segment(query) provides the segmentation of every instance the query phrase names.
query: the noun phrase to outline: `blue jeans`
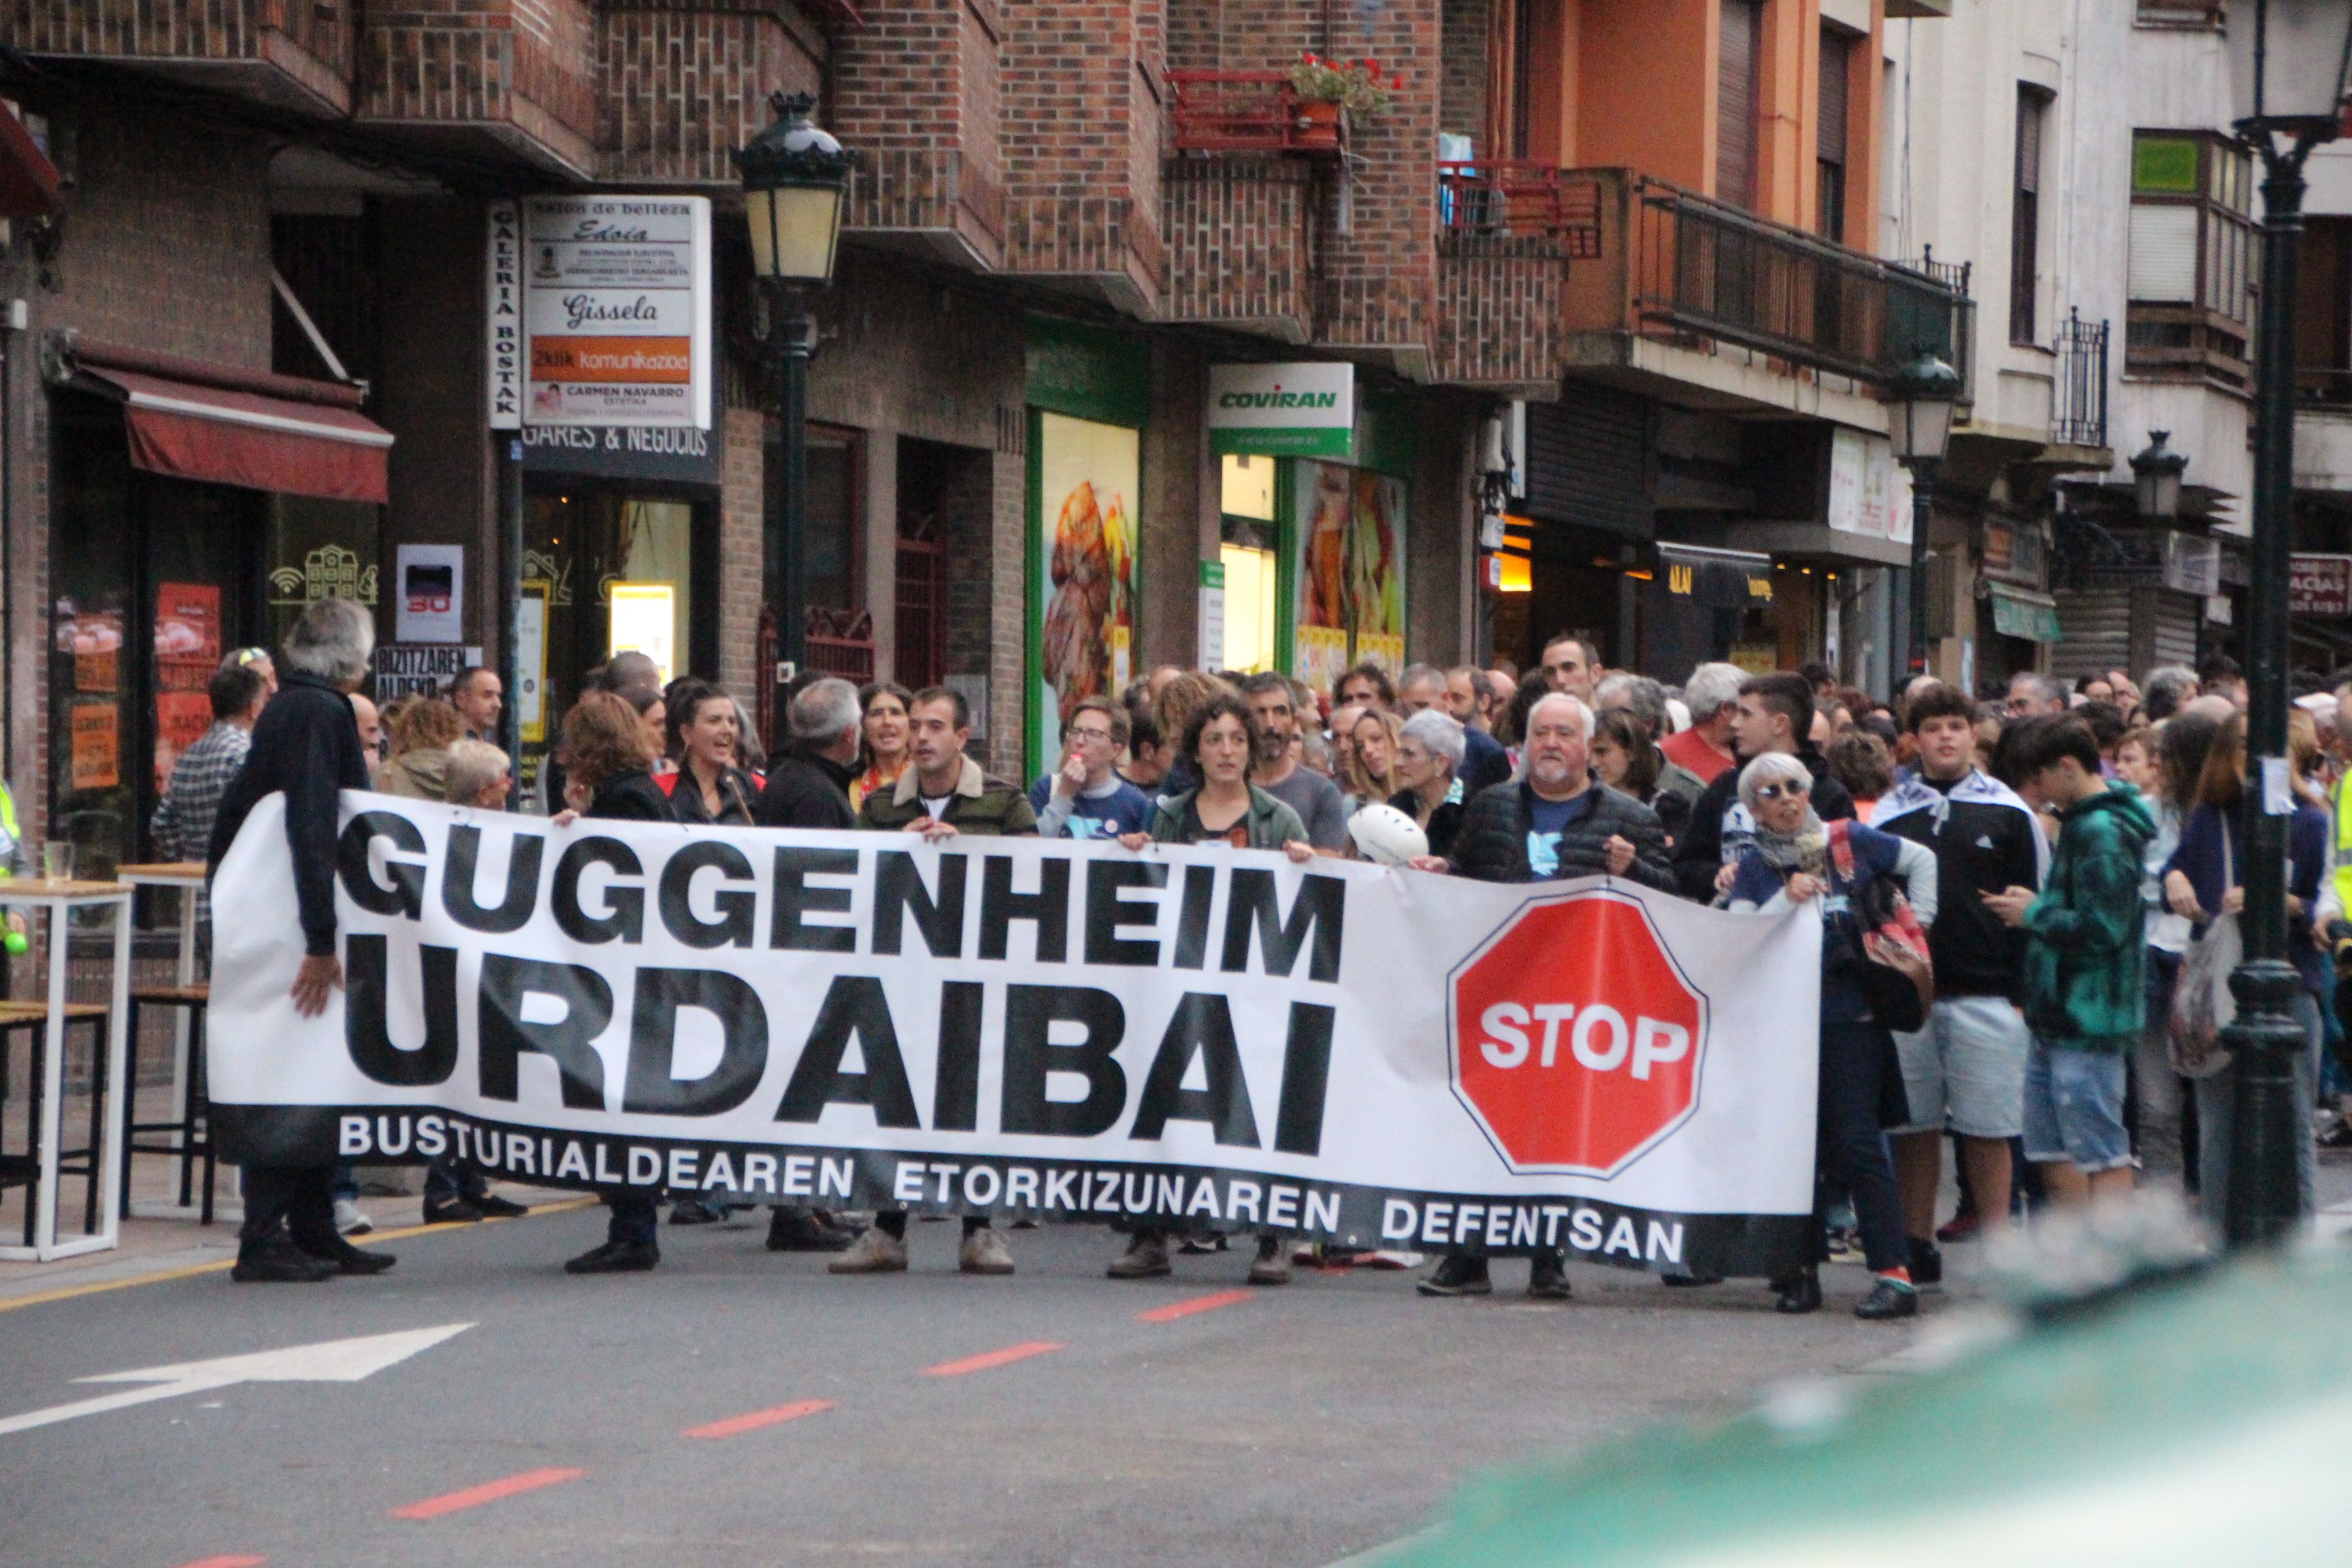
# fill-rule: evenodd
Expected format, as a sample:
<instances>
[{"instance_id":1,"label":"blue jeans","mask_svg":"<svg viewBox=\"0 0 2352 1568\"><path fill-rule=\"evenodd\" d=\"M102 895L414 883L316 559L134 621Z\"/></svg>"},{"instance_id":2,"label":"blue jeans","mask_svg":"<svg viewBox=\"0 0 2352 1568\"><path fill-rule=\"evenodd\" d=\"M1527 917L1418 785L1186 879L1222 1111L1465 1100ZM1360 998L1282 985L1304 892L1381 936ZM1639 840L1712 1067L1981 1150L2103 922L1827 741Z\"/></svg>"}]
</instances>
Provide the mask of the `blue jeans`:
<instances>
[{"instance_id":1,"label":"blue jeans","mask_svg":"<svg viewBox=\"0 0 2352 1568\"><path fill-rule=\"evenodd\" d=\"M1817 1262L1828 1259L1825 1213L1838 1193L1850 1194L1868 1267L1876 1272L1907 1265L1908 1256L1899 1194L1879 1116L1882 1064L1893 1056L1884 1026L1874 1023L1824 1023L1820 1027L1815 1209L1809 1226L1808 1259Z\"/></svg>"},{"instance_id":2,"label":"blue jeans","mask_svg":"<svg viewBox=\"0 0 2352 1568\"><path fill-rule=\"evenodd\" d=\"M2035 1163L2069 1162L2087 1175L2131 1166L2133 1157L2122 1114L2127 1073L2123 1051L2091 1051L2053 1045L2036 1037L2027 1061L2023 1123L2026 1157Z\"/></svg>"}]
</instances>

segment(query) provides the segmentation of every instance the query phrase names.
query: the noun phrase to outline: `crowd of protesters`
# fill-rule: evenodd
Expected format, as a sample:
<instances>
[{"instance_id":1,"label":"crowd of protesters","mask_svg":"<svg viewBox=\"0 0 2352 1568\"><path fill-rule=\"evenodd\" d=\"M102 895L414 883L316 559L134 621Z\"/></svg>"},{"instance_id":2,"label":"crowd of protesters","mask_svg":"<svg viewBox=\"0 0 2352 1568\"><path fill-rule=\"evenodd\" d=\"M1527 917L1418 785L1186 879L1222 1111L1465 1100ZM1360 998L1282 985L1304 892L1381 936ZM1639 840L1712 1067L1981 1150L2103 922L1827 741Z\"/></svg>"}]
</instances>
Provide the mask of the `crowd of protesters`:
<instances>
[{"instance_id":1,"label":"crowd of protesters","mask_svg":"<svg viewBox=\"0 0 2352 1568\"><path fill-rule=\"evenodd\" d=\"M1766 673L1702 663L1677 687L1603 667L1585 639L1560 635L1533 669L1357 666L1325 697L1283 674L1160 668L1122 693L1076 703L1053 767L1027 784L993 778L971 754L972 717L961 690L809 679L791 693L772 752L732 694L691 676L663 684L644 655L615 654L566 715L530 807L555 816L957 836L1049 836L1384 861L1408 871L1513 884L1601 874L1735 911L1812 910L1822 922L1815 1205L1802 1264L1770 1282L1782 1312L1821 1309L1820 1264L1857 1251L1874 1278L1858 1316L1910 1317L1949 1244L2000 1229L2035 1204L2095 1203L2140 1183L2177 1183L2218 1219L2226 1181L2232 1083L2221 1046L2242 889L2243 681L2230 663L2059 681L2024 673L1990 701L1923 676L1883 703L1813 668ZM222 855L256 800L282 790L307 951L295 1001L314 1015L338 982L331 882L337 790L358 787L498 810L516 794L510 760L492 743L503 694L486 669L377 711L361 694L372 639L363 612L326 600L303 616L278 660L242 649L211 683L216 725L182 756L154 828L163 853ZM2315 1142L2352 1142L2352 1122L2320 1105L2326 1042L2341 1046L2329 933L2351 936L2335 863L2352 872L2352 823L2339 798L2352 749L2352 687L2300 700L2294 714L2289 883L2304 1031L2302 1187L2310 1206ZM389 1257L352 1246L331 1171L249 1168L238 1279L310 1279L389 1268ZM856 1216L772 1205L768 1247L829 1252L836 1273L890 1273L908 1268L907 1209ZM613 1190L606 1241L566 1265L575 1274L644 1270L658 1265L658 1194ZM1222 1236L1135 1228L1108 1271L1118 1279L1167 1275L1173 1252L1222 1250ZM428 1221L520 1212L469 1173L428 1172ZM958 1266L974 1275L1012 1273L1015 1258L989 1213L963 1215ZM1437 1258L1418 1289L1439 1298L1492 1291L1486 1257L1465 1251ZM1275 1230L1258 1236L1250 1281L1283 1284L1302 1251ZM1569 1295L1562 1253L1537 1251L1528 1289L1538 1300ZM733 1205L697 1194L671 1199L671 1224L709 1223ZM1937 1223L1947 1142L1954 1149L1958 1209ZM1413 1256L1368 1252L1356 1261L1411 1267ZM1721 1281L1685 1272L1665 1284L1697 1289Z\"/></svg>"}]
</instances>

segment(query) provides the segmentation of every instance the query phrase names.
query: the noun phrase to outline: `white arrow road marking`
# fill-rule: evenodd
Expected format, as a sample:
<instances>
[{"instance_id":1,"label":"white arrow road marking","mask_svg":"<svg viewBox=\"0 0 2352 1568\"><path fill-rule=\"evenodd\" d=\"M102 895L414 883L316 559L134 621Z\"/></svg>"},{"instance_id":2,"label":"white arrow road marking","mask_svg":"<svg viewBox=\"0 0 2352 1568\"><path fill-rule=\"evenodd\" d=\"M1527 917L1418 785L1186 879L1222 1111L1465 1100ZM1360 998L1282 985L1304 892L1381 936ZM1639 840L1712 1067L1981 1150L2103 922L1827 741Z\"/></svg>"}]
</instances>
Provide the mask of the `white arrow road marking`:
<instances>
[{"instance_id":1,"label":"white arrow road marking","mask_svg":"<svg viewBox=\"0 0 2352 1568\"><path fill-rule=\"evenodd\" d=\"M99 1375L75 1380L85 1383L134 1383L154 1384L0 1419L0 1436L154 1401L250 1382L358 1382L476 1325L456 1324L310 1344L198 1362Z\"/></svg>"}]
</instances>

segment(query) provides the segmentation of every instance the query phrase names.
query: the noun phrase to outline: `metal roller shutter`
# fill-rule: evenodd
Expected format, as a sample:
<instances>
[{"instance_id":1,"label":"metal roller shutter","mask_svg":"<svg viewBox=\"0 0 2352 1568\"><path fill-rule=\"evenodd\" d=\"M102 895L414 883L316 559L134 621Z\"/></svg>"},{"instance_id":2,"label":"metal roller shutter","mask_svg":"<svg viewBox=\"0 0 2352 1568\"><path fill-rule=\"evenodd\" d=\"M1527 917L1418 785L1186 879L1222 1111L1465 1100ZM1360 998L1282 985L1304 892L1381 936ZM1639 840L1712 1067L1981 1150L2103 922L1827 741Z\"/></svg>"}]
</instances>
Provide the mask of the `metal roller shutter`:
<instances>
[{"instance_id":1,"label":"metal roller shutter","mask_svg":"<svg viewBox=\"0 0 2352 1568\"><path fill-rule=\"evenodd\" d=\"M2159 589L2152 595L2153 665L2176 665L2195 668L2202 608L2193 596Z\"/></svg>"},{"instance_id":2,"label":"metal roller shutter","mask_svg":"<svg viewBox=\"0 0 2352 1568\"><path fill-rule=\"evenodd\" d=\"M2070 682L2082 676L2128 666L2129 658L2132 590L2120 587L2057 592L2062 638L2052 649L2052 673Z\"/></svg>"},{"instance_id":3,"label":"metal roller shutter","mask_svg":"<svg viewBox=\"0 0 2352 1568\"><path fill-rule=\"evenodd\" d=\"M1526 405L1526 514L1540 521L1570 523L1646 540L1654 534L1649 474L1647 404L1639 396L1598 387L1572 386L1561 403Z\"/></svg>"}]
</instances>

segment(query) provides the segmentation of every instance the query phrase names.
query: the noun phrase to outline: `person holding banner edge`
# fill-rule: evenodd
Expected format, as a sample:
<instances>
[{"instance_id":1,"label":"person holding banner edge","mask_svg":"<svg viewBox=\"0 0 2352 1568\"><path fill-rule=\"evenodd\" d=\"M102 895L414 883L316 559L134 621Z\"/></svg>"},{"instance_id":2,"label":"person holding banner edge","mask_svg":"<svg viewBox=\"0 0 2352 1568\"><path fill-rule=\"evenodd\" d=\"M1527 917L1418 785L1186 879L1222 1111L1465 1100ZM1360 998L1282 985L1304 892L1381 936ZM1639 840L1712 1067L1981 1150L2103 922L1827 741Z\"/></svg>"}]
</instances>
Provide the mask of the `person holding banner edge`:
<instances>
[{"instance_id":1,"label":"person holding banner edge","mask_svg":"<svg viewBox=\"0 0 2352 1568\"><path fill-rule=\"evenodd\" d=\"M1420 856L1408 862L1413 869L1456 874L1486 882L1515 883L1598 874L1625 877L1663 891L1675 891L1662 826L1653 810L1597 781L1591 769L1590 744L1594 715L1581 698L1555 690L1536 700L1527 711L1519 777L1481 791L1473 800L1455 837L1454 857ZM1450 1297L1492 1293L1486 1257L1455 1250L1447 1254L1416 1288L1423 1296ZM1563 1250L1547 1247L1531 1254L1528 1296L1538 1300L1565 1300L1570 1296Z\"/></svg>"},{"instance_id":2,"label":"person holding banner edge","mask_svg":"<svg viewBox=\"0 0 2352 1568\"><path fill-rule=\"evenodd\" d=\"M1317 855L1302 819L1291 805L1248 779L1251 760L1261 754L1265 732L1256 707L1227 689L1215 693L1192 714L1179 754L1201 782L1196 787L1164 800L1157 808L1150 832L1120 835L1119 842L1129 851L1141 852L1158 844L1226 845L1238 849L1281 850L1296 864L1305 864ZM1170 1275L1169 1227L1146 1225L1132 1231L1127 1250L1108 1267L1108 1278L1132 1279ZM1282 1253L1283 1231L1263 1230L1247 1279L1254 1285L1287 1284L1291 1270Z\"/></svg>"},{"instance_id":3,"label":"person holding banner edge","mask_svg":"<svg viewBox=\"0 0 2352 1568\"><path fill-rule=\"evenodd\" d=\"M559 827L581 818L661 822L673 821L668 804L649 771L656 752L650 733L630 700L614 692L597 691L585 694L563 719L562 742L570 766L565 784L565 809L551 820ZM606 1242L566 1262L565 1272L578 1275L647 1271L658 1265L657 1193L633 1187L605 1187L599 1194L610 1212Z\"/></svg>"},{"instance_id":4,"label":"person holding banner edge","mask_svg":"<svg viewBox=\"0 0 2352 1568\"><path fill-rule=\"evenodd\" d=\"M306 952L290 993L303 1018L324 1014L334 990L342 987L334 886L341 790L369 788L368 768L352 695L368 677L374 639L372 616L350 599L328 598L312 602L286 637L280 688L256 722L246 763L223 795L207 849L207 886L255 805L272 793L285 795L285 829ZM242 1283L317 1282L341 1274L373 1275L394 1267L394 1255L355 1247L338 1235L333 1218L334 1164L288 1166L248 1163L242 1170L246 1211L232 1279Z\"/></svg>"},{"instance_id":5,"label":"person holding banner edge","mask_svg":"<svg viewBox=\"0 0 2352 1568\"><path fill-rule=\"evenodd\" d=\"M1811 903L1822 921L1815 1204L1805 1261L1774 1281L1780 1313L1810 1313L1822 1307L1818 1265L1828 1258L1825 1209L1837 1189L1850 1193L1874 1287L1854 1314L1869 1321L1915 1316L1918 1310L1899 1192L1882 1128L1909 1123L1901 1068L1888 1021L1880 1016L1869 983L1871 967L1883 963L1913 983L1923 1003L1931 994L1928 964L1903 944L1865 930L1863 913L1882 901L1887 879L1902 881L1920 925L1932 927L1937 910L1937 864L1932 850L1855 822L1826 826L1813 808L1814 776L1803 757L1774 750L1754 757L1738 773L1739 799L1753 821L1753 836L1741 848L1723 899L1726 909L1768 912Z\"/></svg>"}]
</instances>

